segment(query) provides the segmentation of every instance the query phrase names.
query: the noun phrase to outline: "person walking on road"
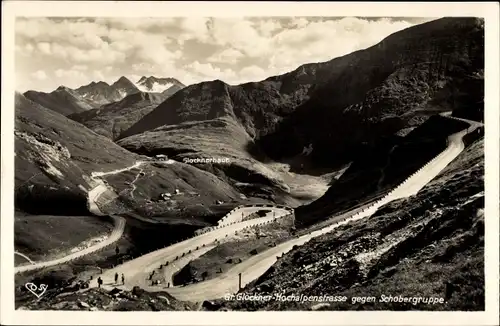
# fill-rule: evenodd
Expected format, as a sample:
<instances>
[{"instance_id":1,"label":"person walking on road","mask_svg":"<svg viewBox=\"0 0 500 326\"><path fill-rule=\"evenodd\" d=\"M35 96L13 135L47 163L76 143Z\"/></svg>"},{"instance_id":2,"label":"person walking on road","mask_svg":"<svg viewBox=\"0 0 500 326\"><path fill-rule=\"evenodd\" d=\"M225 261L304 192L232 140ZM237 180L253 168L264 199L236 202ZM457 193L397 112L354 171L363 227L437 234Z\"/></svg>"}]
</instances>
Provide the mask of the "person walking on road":
<instances>
[{"instance_id":1,"label":"person walking on road","mask_svg":"<svg viewBox=\"0 0 500 326\"><path fill-rule=\"evenodd\" d=\"M121 276L122 285L124 285L125 280L123 272Z\"/></svg>"},{"instance_id":2,"label":"person walking on road","mask_svg":"<svg viewBox=\"0 0 500 326\"><path fill-rule=\"evenodd\" d=\"M98 286L100 288L103 282L100 276L97 280Z\"/></svg>"},{"instance_id":3,"label":"person walking on road","mask_svg":"<svg viewBox=\"0 0 500 326\"><path fill-rule=\"evenodd\" d=\"M118 282L118 273L115 273L115 278L114 276L115 284Z\"/></svg>"}]
</instances>

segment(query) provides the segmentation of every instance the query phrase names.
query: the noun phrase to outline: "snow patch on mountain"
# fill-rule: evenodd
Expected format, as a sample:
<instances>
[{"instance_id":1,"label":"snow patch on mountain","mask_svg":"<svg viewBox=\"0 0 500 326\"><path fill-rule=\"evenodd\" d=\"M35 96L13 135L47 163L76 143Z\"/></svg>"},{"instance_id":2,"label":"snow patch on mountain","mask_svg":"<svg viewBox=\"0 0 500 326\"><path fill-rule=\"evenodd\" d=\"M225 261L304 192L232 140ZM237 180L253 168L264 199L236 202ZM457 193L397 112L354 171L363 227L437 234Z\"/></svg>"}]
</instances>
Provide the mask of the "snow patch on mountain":
<instances>
[{"instance_id":1,"label":"snow patch on mountain","mask_svg":"<svg viewBox=\"0 0 500 326\"><path fill-rule=\"evenodd\" d=\"M124 98L128 95L127 91L124 89L119 89L117 90L121 98L120 99L120 100Z\"/></svg>"},{"instance_id":2,"label":"snow patch on mountain","mask_svg":"<svg viewBox=\"0 0 500 326\"><path fill-rule=\"evenodd\" d=\"M157 82L153 82L150 87L140 83L137 83L136 86L139 90L145 92L149 92L160 93L168 89L174 85L173 83L168 83L162 84Z\"/></svg>"}]
</instances>

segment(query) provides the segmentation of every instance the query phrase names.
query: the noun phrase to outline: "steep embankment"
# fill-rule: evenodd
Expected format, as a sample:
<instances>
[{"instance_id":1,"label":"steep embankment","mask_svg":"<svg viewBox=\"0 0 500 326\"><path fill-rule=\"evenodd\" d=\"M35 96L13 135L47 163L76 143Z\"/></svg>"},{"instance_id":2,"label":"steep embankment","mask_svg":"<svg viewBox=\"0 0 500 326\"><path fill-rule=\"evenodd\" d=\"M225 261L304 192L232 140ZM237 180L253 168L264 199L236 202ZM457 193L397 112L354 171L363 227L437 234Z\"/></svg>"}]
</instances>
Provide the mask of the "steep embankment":
<instances>
[{"instance_id":1,"label":"steep embankment","mask_svg":"<svg viewBox=\"0 0 500 326\"><path fill-rule=\"evenodd\" d=\"M15 265L17 266L34 264L43 261L49 261L69 254L74 250L81 250L106 239L113 229L112 219L94 216L68 216L46 215L32 215L21 212L16 212L15 217L15 231L14 236L16 249L23 253L28 253L32 262L24 261Z\"/></svg>"}]
</instances>

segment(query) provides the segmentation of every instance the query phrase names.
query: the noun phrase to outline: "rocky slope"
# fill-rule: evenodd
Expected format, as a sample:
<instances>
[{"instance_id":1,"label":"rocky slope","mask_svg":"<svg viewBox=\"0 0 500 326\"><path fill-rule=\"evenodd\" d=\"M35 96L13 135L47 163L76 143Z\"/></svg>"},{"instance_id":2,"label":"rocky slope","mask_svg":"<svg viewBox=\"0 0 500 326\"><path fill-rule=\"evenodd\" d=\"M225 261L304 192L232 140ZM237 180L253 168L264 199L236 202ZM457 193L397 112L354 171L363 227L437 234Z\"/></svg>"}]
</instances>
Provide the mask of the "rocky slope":
<instances>
[{"instance_id":1,"label":"rocky slope","mask_svg":"<svg viewBox=\"0 0 500 326\"><path fill-rule=\"evenodd\" d=\"M484 141L473 134L467 140L471 145L436 178L414 196L389 203L370 217L339 228L289 252L264 274L242 291L249 294L324 295L346 296L347 302L282 302L275 300L264 302L219 302L225 308L241 310L263 309L268 310L318 310L484 310ZM443 298L442 303L430 304L406 302L379 302L383 296L427 297ZM353 297L375 297L375 301L353 302Z\"/></svg>"},{"instance_id":2,"label":"rocky slope","mask_svg":"<svg viewBox=\"0 0 500 326\"><path fill-rule=\"evenodd\" d=\"M69 275L65 274L65 270L56 270L51 273L35 280L36 283L43 283L49 285L49 289L43 297L36 301L31 300L32 296L23 286L16 288L17 296L16 309L23 310L48 310L89 311L164 311L197 310L198 306L190 303L180 302L166 292L149 293L139 288L135 288L131 291L126 291L116 288L112 290L96 289L80 289L81 282L79 282Z\"/></svg>"},{"instance_id":3,"label":"rocky slope","mask_svg":"<svg viewBox=\"0 0 500 326\"><path fill-rule=\"evenodd\" d=\"M83 112L70 115L67 117L83 124L97 133L112 139L118 138L121 133L154 109L169 96L163 93L147 93L139 91L127 96L119 101L103 105L101 107Z\"/></svg>"},{"instance_id":4,"label":"rocky slope","mask_svg":"<svg viewBox=\"0 0 500 326\"><path fill-rule=\"evenodd\" d=\"M465 138L467 147L453 162L415 196L395 201L383 207L371 217L338 228L331 233L323 235L281 257L276 264L258 279L245 287L240 293L245 294L295 296L334 296L346 298L344 302L278 300L262 301L233 301L217 300L196 305L186 302L179 302L164 292L149 293L137 288L130 292L117 289L110 292L98 289L80 289L74 285L78 281L69 267L54 268L48 273L36 273L32 279L50 285L48 294L40 300L33 300L19 281L16 287L16 307L20 309L105 310L128 310L132 311L153 310L329 310L429 310L445 311L454 310L484 311L484 139L476 133ZM383 296L400 297L431 297L439 301L433 305L420 302L380 302Z\"/></svg>"}]
</instances>

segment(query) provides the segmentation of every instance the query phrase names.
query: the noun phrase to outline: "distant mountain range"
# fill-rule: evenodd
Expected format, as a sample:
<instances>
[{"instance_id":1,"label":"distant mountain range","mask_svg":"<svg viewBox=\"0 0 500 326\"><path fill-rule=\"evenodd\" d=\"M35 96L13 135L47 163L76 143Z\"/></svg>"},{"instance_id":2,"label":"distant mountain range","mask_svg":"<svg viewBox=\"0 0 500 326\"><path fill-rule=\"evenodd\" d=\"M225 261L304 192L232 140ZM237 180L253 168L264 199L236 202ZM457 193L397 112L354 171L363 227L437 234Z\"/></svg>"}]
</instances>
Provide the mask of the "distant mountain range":
<instances>
[{"instance_id":1,"label":"distant mountain range","mask_svg":"<svg viewBox=\"0 0 500 326\"><path fill-rule=\"evenodd\" d=\"M92 109L96 109L104 105L120 101L133 94L144 92L145 93L154 93L162 94L162 98L167 98L185 86L175 78L157 78L153 76L147 77L143 76L136 84L125 77L120 77L117 81L110 85L102 81L95 82L73 89L63 86L58 87L55 91L48 93L29 90L23 94L27 98L47 108L55 111L66 116L81 113Z\"/></svg>"}]
</instances>

